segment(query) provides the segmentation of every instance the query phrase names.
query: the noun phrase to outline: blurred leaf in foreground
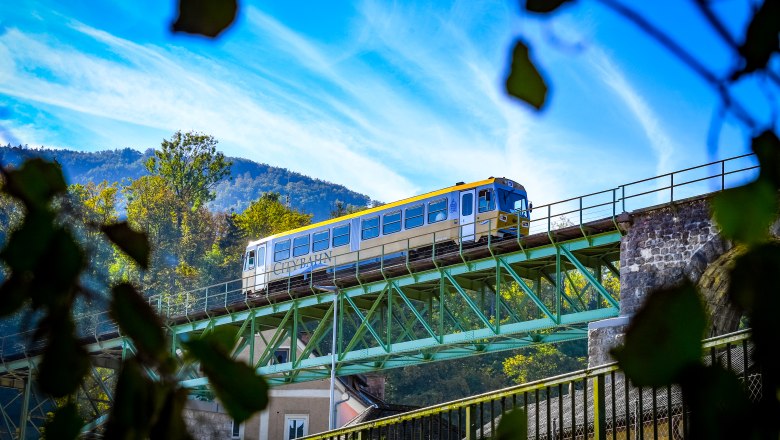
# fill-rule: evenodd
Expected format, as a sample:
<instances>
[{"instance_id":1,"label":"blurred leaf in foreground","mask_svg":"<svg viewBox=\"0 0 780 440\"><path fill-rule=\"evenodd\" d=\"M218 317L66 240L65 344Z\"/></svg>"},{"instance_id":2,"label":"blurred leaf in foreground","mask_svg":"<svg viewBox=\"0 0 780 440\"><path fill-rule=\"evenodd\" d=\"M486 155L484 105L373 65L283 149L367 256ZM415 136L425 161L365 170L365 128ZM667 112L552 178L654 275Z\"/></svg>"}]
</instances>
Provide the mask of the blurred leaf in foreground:
<instances>
[{"instance_id":1,"label":"blurred leaf in foreground","mask_svg":"<svg viewBox=\"0 0 780 440\"><path fill-rule=\"evenodd\" d=\"M45 440L70 440L78 438L81 428L84 423L78 413L76 406L72 401L56 410L52 419L47 422L44 428L44 436Z\"/></svg>"},{"instance_id":2,"label":"blurred leaf in foreground","mask_svg":"<svg viewBox=\"0 0 780 440\"><path fill-rule=\"evenodd\" d=\"M530 12L539 13L549 13L554 11L564 4L574 0L527 0L525 3L525 9Z\"/></svg>"},{"instance_id":3,"label":"blurred leaf in foreground","mask_svg":"<svg viewBox=\"0 0 780 440\"><path fill-rule=\"evenodd\" d=\"M522 408L515 408L510 411L502 415L497 429L497 434L492 438L496 440L526 440L528 431L527 420L527 412Z\"/></svg>"},{"instance_id":4,"label":"blurred leaf in foreground","mask_svg":"<svg viewBox=\"0 0 780 440\"><path fill-rule=\"evenodd\" d=\"M242 362L231 359L224 335L219 332L215 334L208 334L201 338L188 341L183 343L189 355L199 361L202 369L208 378L210 384L217 396L233 419L239 423L249 418L252 414L265 408L267 404L268 387L263 377L259 375L248 365Z\"/></svg>"},{"instance_id":5,"label":"blurred leaf in foreground","mask_svg":"<svg viewBox=\"0 0 780 440\"><path fill-rule=\"evenodd\" d=\"M528 47L521 41L517 41L513 50L510 74L506 81L506 89L509 94L533 106L538 110L541 109L545 102L547 91L547 87L544 80L535 66L530 59Z\"/></svg>"},{"instance_id":6,"label":"blurred leaf in foreground","mask_svg":"<svg viewBox=\"0 0 780 440\"><path fill-rule=\"evenodd\" d=\"M162 364L167 357L167 346L165 336L162 330L163 325L151 307L135 289L131 284L123 283L112 287L112 299L110 309L111 316L117 323L122 331L131 338L141 354Z\"/></svg>"},{"instance_id":7,"label":"blurred leaf in foreground","mask_svg":"<svg viewBox=\"0 0 780 440\"><path fill-rule=\"evenodd\" d=\"M745 61L745 66L734 74L734 80L743 74L766 68L773 53L780 52L780 1L774 0L764 0L763 4L754 14L746 32L745 40L739 48L739 53Z\"/></svg>"},{"instance_id":8,"label":"blurred leaf in foreground","mask_svg":"<svg viewBox=\"0 0 780 440\"><path fill-rule=\"evenodd\" d=\"M182 32L202 35L214 38L229 26L234 20L236 16L238 7L236 0L179 0L179 14L172 26L173 32Z\"/></svg>"},{"instance_id":9,"label":"blurred leaf in foreground","mask_svg":"<svg viewBox=\"0 0 780 440\"><path fill-rule=\"evenodd\" d=\"M634 316L626 333L625 344L612 350L612 355L635 385L640 386L661 386L673 383L690 367L700 365L702 352L701 343L706 327L707 321L704 307L694 286L688 282L680 286L652 292L641 310Z\"/></svg>"},{"instance_id":10,"label":"blurred leaf in foreground","mask_svg":"<svg viewBox=\"0 0 780 440\"><path fill-rule=\"evenodd\" d=\"M777 208L777 195L772 185L762 178L746 185L721 192L712 199L712 216L726 238L735 240L747 244L755 244L764 240L768 237L770 225L776 216Z\"/></svg>"},{"instance_id":11,"label":"blurred leaf in foreground","mask_svg":"<svg viewBox=\"0 0 780 440\"><path fill-rule=\"evenodd\" d=\"M742 384L733 372L726 370L719 365L703 366L690 369L681 380L684 395L690 410L690 430L692 438L709 440L747 438L751 438L750 431L753 426L749 421L749 404Z\"/></svg>"},{"instance_id":12,"label":"blurred leaf in foreground","mask_svg":"<svg viewBox=\"0 0 780 440\"><path fill-rule=\"evenodd\" d=\"M149 263L150 245L146 234L133 230L126 221L118 223L101 226L101 230L105 233L108 238L137 263L142 268L147 269Z\"/></svg>"}]
</instances>

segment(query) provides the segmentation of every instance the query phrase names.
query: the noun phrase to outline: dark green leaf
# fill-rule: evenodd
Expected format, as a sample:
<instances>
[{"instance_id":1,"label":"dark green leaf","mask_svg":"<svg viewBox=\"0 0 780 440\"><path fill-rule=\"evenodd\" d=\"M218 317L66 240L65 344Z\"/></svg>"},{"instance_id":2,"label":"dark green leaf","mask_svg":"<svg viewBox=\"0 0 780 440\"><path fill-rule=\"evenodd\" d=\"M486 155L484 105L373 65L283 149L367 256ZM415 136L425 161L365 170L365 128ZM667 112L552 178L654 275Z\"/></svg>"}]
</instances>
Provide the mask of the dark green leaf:
<instances>
[{"instance_id":1,"label":"dark green leaf","mask_svg":"<svg viewBox=\"0 0 780 440\"><path fill-rule=\"evenodd\" d=\"M46 209L53 196L66 192L66 184L59 165L39 158L33 158L25 161L19 169L7 171L5 184L2 191L20 200L30 210Z\"/></svg>"},{"instance_id":2,"label":"dark green leaf","mask_svg":"<svg viewBox=\"0 0 780 440\"><path fill-rule=\"evenodd\" d=\"M46 423L44 428L46 440L68 440L78 438L81 429L84 424L74 403L70 402L64 406L57 409L54 414L54 417Z\"/></svg>"},{"instance_id":3,"label":"dark green leaf","mask_svg":"<svg viewBox=\"0 0 780 440\"><path fill-rule=\"evenodd\" d=\"M712 199L712 208L713 218L720 228L724 237L748 244L759 243L768 237L770 225L777 215L777 195L772 185L762 178L746 185L721 192Z\"/></svg>"},{"instance_id":4,"label":"dark green leaf","mask_svg":"<svg viewBox=\"0 0 780 440\"><path fill-rule=\"evenodd\" d=\"M179 439L183 440L192 438L187 430L186 425L182 416L182 412L188 397L188 391L185 389L171 389L166 396L165 400L155 423L152 427L149 438L152 440L174 440Z\"/></svg>"},{"instance_id":5,"label":"dark green leaf","mask_svg":"<svg viewBox=\"0 0 780 440\"><path fill-rule=\"evenodd\" d=\"M770 131L765 131L758 136L752 139L752 149L758 158L761 170L760 173L761 178L773 184L776 189L780 189L780 140L774 132Z\"/></svg>"},{"instance_id":6,"label":"dark green leaf","mask_svg":"<svg viewBox=\"0 0 780 440\"><path fill-rule=\"evenodd\" d=\"M506 81L506 89L509 94L531 105L537 109L541 109L545 102L547 91L547 87L544 80L530 59L529 54L529 50L525 44L521 41L517 41L513 51L511 67L510 73Z\"/></svg>"},{"instance_id":7,"label":"dark green leaf","mask_svg":"<svg viewBox=\"0 0 780 440\"><path fill-rule=\"evenodd\" d=\"M217 336L208 335L203 338L189 341L184 343L189 355L199 361L202 369L208 378L211 386L217 396L233 419L239 423L247 419L254 413L266 407L268 387L263 377L259 375L248 365L242 362L232 360L225 351L224 340Z\"/></svg>"},{"instance_id":8,"label":"dark green leaf","mask_svg":"<svg viewBox=\"0 0 780 440\"><path fill-rule=\"evenodd\" d=\"M137 360L131 359L124 362L117 383L112 410L106 428L105 438L110 439L128 440L143 439L148 437L150 426L157 411L158 401L164 398L158 384L145 377Z\"/></svg>"},{"instance_id":9,"label":"dark green leaf","mask_svg":"<svg viewBox=\"0 0 780 440\"><path fill-rule=\"evenodd\" d=\"M55 232L54 215L48 211L35 210L28 212L21 226L11 234L5 248L0 253L0 257L8 266L12 272L20 272L31 271L40 266L41 260L47 258L46 251L50 245L50 241Z\"/></svg>"},{"instance_id":10,"label":"dark green leaf","mask_svg":"<svg viewBox=\"0 0 780 440\"><path fill-rule=\"evenodd\" d=\"M112 298L110 308L111 317L115 320L122 332L132 339L141 357L154 359L158 362L162 362L167 356L167 346L164 334L162 330L163 325L151 307L135 289L131 284L123 283L112 287Z\"/></svg>"},{"instance_id":11,"label":"dark green leaf","mask_svg":"<svg viewBox=\"0 0 780 440\"><path fill-rule=\"evenodd\" d=\"M47 343L39 369L38 384L43 392L54 397L63 397L75 393L82 379L89 371L90 363L88 355L76 338L74 332L74 324L69 316L56 318L49 316L45 324L46 328Z\"/></svg>"},{"instance_id":12,"label":"dark green leaf","mask_svg":"<svg viewBox=\"0 0 780 440\"><path fill-rule=\"evenodd\" d=\"M753 332L753 339L756 345L755 357L765 368L767 374L780 374L780 360L776 354L777 347L780 346L780 334L777 330L777 310L780 310L780 298L778 294L777 279L773 276L780 272L780 245L776 242L770 242L751 249L743 255L736 259L734 266L730 274L729 293L730 298L739 306L747 312Z\"/></svg>"},{"instance_id":13,"label":"dark green leaf","mask_svg":"<svg viewBox=\"0 0 780 440\"><path fill-rule=\"evenodd\" d=\"M101 226L101 229L112 242L135 261L144 269L148 268L150 247L146 234L133 230L126 221L114 224Z\"/></svg>"},{"instance_id":14,"label":"dark green leaf","mask_svg":"<svg viewBox=\"0 0 780 440\"><path fill-rule=\"evenodd\" d=\"M780 51L780 3L776 0L765 0L762 5L754 15L747 29L745 40L738 50L745 62L743 68L733 75L735 79L744 73L748 73L765 68L773 53Z\"/></svg>"},{"instance_id":15,"label":"dark green leaf","mask_svg":"<svg viewBox=\"0 0 780 440\"><path fill-rule=\"evenodd\" d=\"M506 413L501 418L497 430L497 435L493 438L496 440L523 440L527 439L528 427L527 413L522 407L516 408Z\"/></svg>"},{"instance_id":16,"label":"dark green leaf","mask_svg":"<svg viewBox=\"0 0 780 440\"><path fill-rule=\"evenodd\" d=\"M179 14L172 27L174 32L181 32L204 35L212 38L218 35L234 21L237 11L237 0L179 0Z\"/></svg>"},{"instance_id":17,"label":"dark green leaf","mask_svg":"<svg viewBox=\"0 0 780 440\"><path fill-rule=\"evenodd\" d=\"M690 411L690 438L697 439L718 440L755 438L750 435L750 429L755 425L749 421L749 403L744 391L743 385L732 372L728 371L717 365L709 366L702 365L691 369L681 378L681 384L686 401Z\"/></svg>"},{"instance_id":18,"label":"dark green leaf","mask_svg":"<svg viewBox=\"0 0 780 440\"><path fill-rule=\"evenodd\" d=\"M0 287L0 317L11 315L21 308L24 303L30 296L30 285L29 280L26 280L24 275L13 273Z\"/></svg>"},{"instance_id":19,"label":"dark green leaf","mask_svg":"<svg viewBox=\"0 0 780 440\"><path fill-rule=\"evenodd\" d=\"M694 286L687 283L678 287L655 291L647 298L647 302L634 317L626 333L624 345L612 350L612 354L626 374L637 386L661 386L674 383L685 370L700 363L702 352L701 343L706 326L706 316L704 307Z\"/></svg>"},{"instance_id":20,"label":"dark green leaf","mask_svg":"<svg viewBox=\"0 0 780 440\"><path fill-rule=\"evenodd\" d=\"M70 310L76 292L75 287L81 272L86 266L86 258L82 250L67 230L58 227L54 233L44 254L35 270L36 275L31 291L31 297L35 308L45 306L52 312L56 314L64 313ZM58 264L51 264L55 260Z\"/></svg>"},{"instance_id":21,"label":"dark green leaf","mask_svg":"<svg viewBox=\"0 0 780 440\"><path fill-rule=\"evenodd\" d=\"M553 11L559 7L563 4L574 0L527 0L525 4L525 9L530 12L541 13L549 13Z\"/></svg>"},{"instance_id":22,"label":"dark green leaf","mask_svg":"<svg viewBox=\"0 0 780 440\"><path fill-rule=\"evenodd\" d=\"M237 336L235 330L229 327L216 327L207 336L211 344L221 352L229 355L235 346L237 341Z\"/></svg>"}]
</instances>

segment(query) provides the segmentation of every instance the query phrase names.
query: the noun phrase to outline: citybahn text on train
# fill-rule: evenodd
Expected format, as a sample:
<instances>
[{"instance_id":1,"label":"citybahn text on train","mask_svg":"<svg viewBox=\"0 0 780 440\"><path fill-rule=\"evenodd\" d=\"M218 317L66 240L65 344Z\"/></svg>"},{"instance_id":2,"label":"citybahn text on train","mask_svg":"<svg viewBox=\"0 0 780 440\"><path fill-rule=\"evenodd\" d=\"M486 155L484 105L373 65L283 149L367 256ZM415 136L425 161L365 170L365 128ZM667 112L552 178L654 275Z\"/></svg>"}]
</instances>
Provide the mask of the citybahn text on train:
<instances>
[{"instance_id":1,"label":"citybahn text on train","mask_svg":"<svg viewBox=\"0 0 780 440\"><path fill-rule=\"evenodd\" d=\"M485 180L469 183L460 183L440 190L390 203L263 238L249 243L243 258L243 286L247 291L260 292L271 282L298 276L305 277L314 272L339 270L395 258L408 258L408 254L442 243L453 243L457 244L484 241L489 236L501 238L528 235L530 208L525 190L522 185L509 179L492 177Z\"/></svg>"}]
</instances>

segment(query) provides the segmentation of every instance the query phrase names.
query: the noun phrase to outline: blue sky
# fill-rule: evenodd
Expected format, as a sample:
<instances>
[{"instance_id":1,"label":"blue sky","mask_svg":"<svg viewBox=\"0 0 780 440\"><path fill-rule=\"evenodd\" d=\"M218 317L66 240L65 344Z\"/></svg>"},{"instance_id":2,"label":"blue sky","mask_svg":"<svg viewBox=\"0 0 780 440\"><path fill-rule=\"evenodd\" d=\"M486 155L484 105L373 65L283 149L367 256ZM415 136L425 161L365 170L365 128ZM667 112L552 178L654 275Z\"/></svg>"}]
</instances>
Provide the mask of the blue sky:
<instances>
[{"instance_id":1,"label":"blue sky","mask_svg":"<svg viewBox=\"0 0 780 440\"><path fill-rule=\"evenodd\" d=\"M216 136L224 153L282 167L341 184L380 200L389 201L465 181L505 175L524 184L537 205L750 151L739 125L726 120L715 147L706 145L716 99L703 82L633 26L593 2L572 6L546 21L521 13L516 2L495 0L423 2L357 1L353 2L243 1L239 20L218 41L168 33L175 6L173 0L98 2L21 1L0 3L0 142L91 151L129 147L141 150L154 147L177 130L195 130ZM712 32L695 15L689 2L662 1L634 4L717 72L723 73L733 62ZM547 109L539 115L504 94L503 85L513 41L520 36L531 43L534 56L552 86ZM742 35L750 2L726 1L713 3L734 33ZM759 118L769 113L756 85L748 81L738 94Z\"/></svg>"}]
</instances>

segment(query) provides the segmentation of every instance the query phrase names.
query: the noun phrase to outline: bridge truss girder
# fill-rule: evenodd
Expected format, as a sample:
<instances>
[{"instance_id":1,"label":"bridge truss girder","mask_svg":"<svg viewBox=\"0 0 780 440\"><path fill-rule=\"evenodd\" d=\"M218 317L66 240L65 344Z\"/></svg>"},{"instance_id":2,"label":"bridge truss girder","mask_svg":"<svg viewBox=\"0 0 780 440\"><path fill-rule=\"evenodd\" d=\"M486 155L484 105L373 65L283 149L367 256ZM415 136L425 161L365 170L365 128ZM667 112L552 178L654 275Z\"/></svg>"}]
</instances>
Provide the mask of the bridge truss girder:
<instances>
[{"instance_id":1,"label":"bridge truss girder","mask_svg":"<svg viewBox=\"0 0 780 440\"><path fill-rule=\"evenodd\" d=\"M587 322L617 316L619 312L618 299L601 282L604 274L617 272L614 262L619 258L620 232L614 231L596 235L457 264L339 289L334 286L318 294L168 327L174 341L202 333L219 326L235 326L237 344L233 354L250 362L272 386L328 378L331 370L334 304L336 309L336 374L342 376L543 344L587 338ZM274 351L287 344L290 348L289 357L284 363L274 363ZM184 379L183 386L201 388L207 384L206 377ZM574 277L579 277L580 285L575 286Z\"/></svg>"}]
</instances>

